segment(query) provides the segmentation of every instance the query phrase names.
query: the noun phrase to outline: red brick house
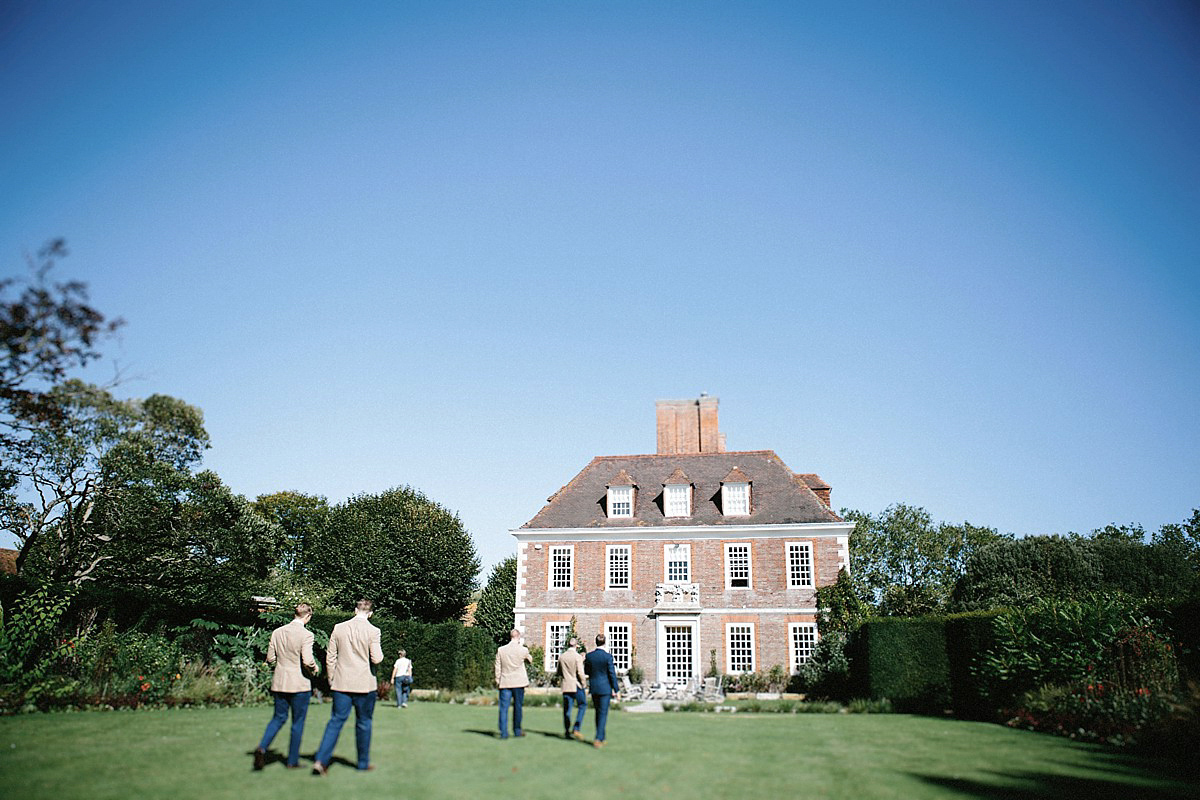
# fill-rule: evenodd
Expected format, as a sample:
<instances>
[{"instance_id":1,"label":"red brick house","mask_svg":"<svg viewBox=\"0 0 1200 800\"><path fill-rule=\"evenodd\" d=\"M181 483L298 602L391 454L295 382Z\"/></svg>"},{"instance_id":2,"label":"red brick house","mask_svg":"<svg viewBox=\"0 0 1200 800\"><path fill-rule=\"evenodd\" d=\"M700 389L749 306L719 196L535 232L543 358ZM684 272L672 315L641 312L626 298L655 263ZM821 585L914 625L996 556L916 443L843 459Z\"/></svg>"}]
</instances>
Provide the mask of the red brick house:
<instances>
[{"instance_id":1,"label":"red brick house","mask_svg":"<svg viewBox=\"0 0 1200 800\"><path fill-rule=\"evenodd\" d=\"M589 645L596 632L605 632L619 671L636 662L649 680L689 680L706 674L714 657L720 673L766 670L777 664L793 671L810 656L816 640L816 587L835 583L839 568L848 567L848 538L853 527L830 509L830 487L815 474L794 474L772 450L725 452L724 436L717 431L717 398L702 396L697 400L657 402L657 454L597 457L554 495L535 517L512 533L517 540L516 624L530 644L545 647L547 671L553 669L571 618Z\"/></svg>"}]
</instances>

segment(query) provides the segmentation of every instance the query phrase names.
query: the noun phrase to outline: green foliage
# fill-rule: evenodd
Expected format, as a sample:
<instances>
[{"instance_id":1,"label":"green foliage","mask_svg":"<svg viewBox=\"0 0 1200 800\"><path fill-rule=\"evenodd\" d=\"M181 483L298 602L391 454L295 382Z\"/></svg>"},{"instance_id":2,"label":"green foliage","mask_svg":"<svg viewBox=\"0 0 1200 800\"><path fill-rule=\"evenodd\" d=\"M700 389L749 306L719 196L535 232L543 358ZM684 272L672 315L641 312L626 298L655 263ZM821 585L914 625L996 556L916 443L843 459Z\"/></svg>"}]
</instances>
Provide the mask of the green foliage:
<instances>
[{"instance_id":1,"label":"green foliage","mask_svg":"<svg viewBox=\"0 0 1200 800\"><path fill-rule=\"evenodd\" d=\"M413 683L416 688L465 691L492 684L493 662L495 649L486 633L479 628L467 627L457 622L431 624L412 620L399 620L376 613L370 622L380 628L384 661L375 669L378 678L387 679L400 649L405 649L413 664ZM324 661L329 635L336 624L348 619L345 613L316 613L309 625L317 641L315 651L318 661Z\"/></svg>"},{"instance_id":2,"label":"green foliage","mask_svg":"<svg viewBox=\"0 0 1200 800\"><path fill-rule=\"evenodd\" d=\"M133 485L117 502L102 504L99 513L101 527L114 538L109 548L113 556L96 570L97 582L132 589L158 601L211 613L246 609L250 597L263 591L282 543L280 528L253 511L249 503L224 485L215 473L177 471L170 475L159 474Z\"/></svg>"},{"instance_id":3,"label":"green foliage","mask_svg":"<svg viewBox=\"0 0 1200 800\"><path fill-rule=\"evenodd\" d=\"M123 324L121 320L106 320L103 314L89 305L86 285L77 281L56 282L50 278L56 262L67 255L65 240L57 239L48 242L27 265L29 274L24 280L9 278L0 279L0 491L12 488L16 477L8 468L30 454L28 433L34 427L54 424L62 418L63 412L47 389L60 383L69 372L99 358L98 344ZM23 288L14 296L9 292L23 284Z\"/></svg>"},{"instance_id":4,"label":"green foliage","mask_svg":"<svg viewBox=\"0 0 1200 800\"><path fill-rule=\"evenodd\" d=\"M865 684L866 693L872 698L888 698L899 708L939 711L947 707L950 697L950 671L947 653L945 620L941 617L924 617L912 618L880 617L868 621L859 629L853 661Z\"/></svg>"},{"instance_id":5,"label":"green foliage","mask_svg":"<svg viewBox=\"0 0 1200 800\"><path fill-rule=\"evenodd\" d=\"M509 641L510 633L514 626L514 615L517 571L517 559L515 555L505 559L494 566L477 603L474 616L475 624L487 632L498 647Z\"/></svg>"},{"instance_id":6,"label":"green foliage","mask_svg":"<svg viewBox=\"0 0 1200 800\"><path fill-rule=\"evenodd\" d=\"M857 525L850 538L850 555L854 570L853 581L862 601L876 608L880 614L892 616L913 616L945 610L952 591L970 556L981 547L1004 538L995 530L969 524L934 523L927 510L897 503L878 515L843 509L842 515Z\"/></svg>"},{"instance_id":7,"label":"green foliage","mask_svg":"<svg viewBox=\"0 0 1200 800\"><path fill-rule=\"evenodd\" d=\"M278 566L288 572L303 576L308 571L307 556L322 528L326 525L330 509L325 497L309 495L293 491L284 491L260 496L251 504L257 513L279 526L284 538Z\"/></svg>"},{"instance_id":8,"label":"green foliage","mask_svg":"<svg viewBox=\"0 0 1200 800\"><path fill-rule=\"evenodd\" d=\"M849 697L852 691L851 666L847 650L848 633L836 629L819 637L811 658L800 666L798 673L791 678L789 690L805 693L814 697L840 699Z\"/></svg>"},{"instance_id":9,"label":"green foliage","mask_svg":"<svg viewBox=\"0 0 1200 800\"><path fill-rule=\"evenodd\" d=\"M751 673L739 673L727 674L723 676L721 686L726 693L735 692L771 692L778 693L783 691L787 686L789 679L788 673L781 665L775 664L765 672L761 670Z\"/></svg>"},{"instance_id":10,"label":"green foliage","mask_svg":"<svg viewBox=\"0 0 1200 800\"><path fill-rule=\"evenodd\" d=\"M816 595L818 609L818 628L822 635L837 632L848 634L858 629L871 615L871 605L865 601L846 569L839 569L836 584L818 587Z\"/></svg>"},{"instance_id":11,"label":"green foliage","mask_svg":"<svg viewBox=\"0 0 1200 800\"><path fill-rule=\"evenodd\" d=\"M1112 662L1113 647L1133 630L1145 630L1158 637L1157 624L1145 614L1140 604L1125 595L1095 595L1082 600L1050 599L1011 609L993 620L994 641L979 665L978 675L987 685L995 687L995 700L1002 704L1010 703L1022 694L1042 686L1071 686L1087 682L1093 672L1107 669Z\"/></svg>"},{"instance_id":12,"label":"green foliage","mask_svg":"<svg viewBox=\"0 0 1200 800\"><path fill-rule=\"evenodd\" d=\"M410 618L433 623L460 619L474 587L479 565L473 542L457 517L410 486L386 491L376 495L361 494L332 509L311 550L310 577L335 589L334 601L348 609L361 597L371 598L378 609L399 618Z\"/></svg>"},{"instance_id":13,"label":"green foliage","mask_svg":"<svg viewBox=\"0 0 1200 800\"><path fill-rule=\"evenodd\" d=\"M56 665L69 657L76 645L74 640L62 632L61 620L73 596L73 589L63 590L46 584L21 598L14 613L8 615L0 632L0 685L18 689L29 686L45 679Z\"/></svg>"},{"instance_id":14,"label":"green foliage","mask_svg":"<svg viewBox=\"0 0 1200 800\"><path fill-rule=\"evenodd\" d=\"M957 717L969 719L992 720L999 705L992 697L992 688L982 675L980 668L983 656L994 644L995 619L1005 612L1000 609L956 614L945 617L946 648L948 661L951 705Z\"/></svg>"},{"instance_id":15,"label":"green foliage","mask_svg":"<svg viewBox=\"0 0 1200 800\"><path fill-rule=\"evenodd\" d=\"M977 551L969 558L962 578L955 589L953 604L964 611L1026 604L1031 599L1080 598L1094 592L1117 591L1140 597L1171 601L1200 596L1200 571L1190 557L1184 526L1168 526L1149 544L1142 542L1141 528L1119 528L1110 525L1089 539L1084 537L1034 536L993 542Z\"/></svg>"}]
</instances>

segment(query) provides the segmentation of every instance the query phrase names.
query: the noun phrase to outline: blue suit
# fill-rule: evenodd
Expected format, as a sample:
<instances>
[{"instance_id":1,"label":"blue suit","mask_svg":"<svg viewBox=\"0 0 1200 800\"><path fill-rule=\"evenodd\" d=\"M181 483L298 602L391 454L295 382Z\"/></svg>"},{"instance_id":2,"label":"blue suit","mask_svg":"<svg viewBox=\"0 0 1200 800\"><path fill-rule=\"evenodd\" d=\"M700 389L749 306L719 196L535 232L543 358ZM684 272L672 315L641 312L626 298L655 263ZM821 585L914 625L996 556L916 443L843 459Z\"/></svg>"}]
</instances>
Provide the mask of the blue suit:
<instances>
[{"instance_id":1,"label":"blue suit","mask_svg":"<svg viewBox=\"0 0 1200 800\"><path fill-rule=\"evenodd\" d=\"M584 657L584 670L589 680L589 687L595 709L596 729L595 742L605 742L605 730L608 711L612 695L617 691L618 680L612 656L606 651L598 647Z\"/></svg>"}]
</instances>

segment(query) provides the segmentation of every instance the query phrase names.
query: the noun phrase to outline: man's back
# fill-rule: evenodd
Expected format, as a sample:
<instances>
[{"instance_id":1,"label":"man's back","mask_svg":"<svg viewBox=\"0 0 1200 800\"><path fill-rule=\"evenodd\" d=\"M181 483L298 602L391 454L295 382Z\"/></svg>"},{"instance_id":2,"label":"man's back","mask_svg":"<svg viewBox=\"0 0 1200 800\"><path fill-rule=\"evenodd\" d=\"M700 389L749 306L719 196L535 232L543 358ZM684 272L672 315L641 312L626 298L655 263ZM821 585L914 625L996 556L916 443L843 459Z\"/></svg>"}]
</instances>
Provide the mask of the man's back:
<instances>
[{"instance_id":1,"label":"man's back","mask_svg":"<svg viewBox=\"0 0 1200 800\"><path fill-rule=\"evenodd\" d=\"M375 691L378 685L377 680L371 669L371 665L379 663L383 660L380 629L370 624L366 616L357 614L354 618L335 625L329 643L327 662L331 690L358 693Z\"/></svg>"},{"instance_id":2,"label":"man's back","mask_svg":"<svg viewBox=\"0 0 1200 800\"><path fill-rule=\"evenodd\" d=\"M589 687L591 694L596 695L612 694L616 692L617 680L614 663L610 654L598 646L586 655L584 662L584 668L589 680Z\"/></svg>"},{"instance_id":3,"label":"man's back","mask_svg":"<svg viewBox=\"0 0 1200 800\"><path fill-rule=\"evenodd\" d=\"M516 639L512 639L508 644L498 648L495 663L495 676L499 688L522 688L528 686L529 680L524 664L529 657L529 650Z\"/></svg>"},{"instance_id":4,"label":"man's back","mask_svg":"<svg viewBox=\"0 0 1200 800\"><path fill-rule=\"evenodd\" d=\"M583 657L574 647L562 652L559 658L558 669L561 680L561 688L564 693L572 693L583 687L585 680L583 669Z\"/></svg>"}]
</instances>

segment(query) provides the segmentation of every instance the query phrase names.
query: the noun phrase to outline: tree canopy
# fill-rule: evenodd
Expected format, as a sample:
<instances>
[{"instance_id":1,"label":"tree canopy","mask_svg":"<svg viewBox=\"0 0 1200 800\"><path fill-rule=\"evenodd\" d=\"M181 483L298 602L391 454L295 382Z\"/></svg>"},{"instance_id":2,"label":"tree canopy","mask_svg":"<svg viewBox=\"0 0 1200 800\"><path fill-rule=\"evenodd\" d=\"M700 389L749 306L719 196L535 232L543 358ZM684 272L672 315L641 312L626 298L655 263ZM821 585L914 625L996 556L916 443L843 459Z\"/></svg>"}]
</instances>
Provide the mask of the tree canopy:
<instances>
[{"instance_id":1,"label":"tree canopy","mask_svg":"<svg viewBox=\"0 0 1200 800\"><path fill-rule=\"evenodd\" d=\"M883 615L918 615L944 610L956 583L972 553L987 544L1005 538L995 530L970 524L934 523L928 510L903 504L895 504L876 515L845 509L841 515L857 524L849 543L853 579L862 599Z\"/></svg>"},{"instance_id":2,"label":"tree canopy","mask_svg":"<svg viewBox=\"0 0 1200 800\"><path fill-rule=\"evenodd\" d=\"M372 599L377 607L396 616L430 622L460 619L466 607L480 566L474 544L458 517L414 488L405 486L374 494L360 494L332 508L308 555L307 566L311 578L335 589L334 602L349 608L360 596Z\"/></svg>"},{"instance_id":3,"label":"tree canopy","mask_svg":"<svg viewBox=\"0 0 1200 800\"><path fill-rule=\"evenodd\" d=\"M517 559L515 555L505 559L494 566L477 603L474 618L477 625L487 631L498 646L509 642L509 635L514 626L514 615L516 591Z\"/></svg>"}]
</instances>

